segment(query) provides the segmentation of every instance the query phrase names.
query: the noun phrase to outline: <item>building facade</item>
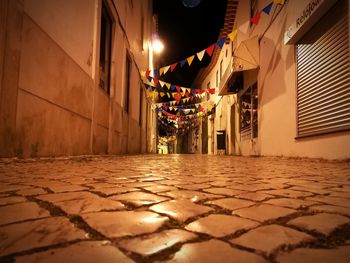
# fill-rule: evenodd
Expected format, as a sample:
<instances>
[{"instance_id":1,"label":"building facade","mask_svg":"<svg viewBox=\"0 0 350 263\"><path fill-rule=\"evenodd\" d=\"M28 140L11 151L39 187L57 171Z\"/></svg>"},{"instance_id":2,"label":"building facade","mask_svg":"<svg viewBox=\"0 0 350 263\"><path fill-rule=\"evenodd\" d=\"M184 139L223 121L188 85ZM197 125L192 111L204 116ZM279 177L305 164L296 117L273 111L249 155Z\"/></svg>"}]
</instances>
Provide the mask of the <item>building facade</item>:
<instances>
[{"instance_id":1,"label":"building facade","mask_svg":"<svg viewBox=\"0 0 350 263\"><path fill-rule=\"evenodd\" d=\"M209 98L216 103L216 114L208 118L206 127L201 128L206 131L201 136L201 152L212 154L220 153L249 156L273 156L310 157L332 159L345 159L350 157L350 71L349 48L349 0L316 0L282 1L254 0L250 1L236 1L236 9L234 24L230 31L237 30L237 34L233 41L228 41L208 68L202 71L196 78L196 85L217 87L217 92Z\"/></svg>"},{"instance_id":2,"label":"building facade","mask_svg":"<svg viewBox=\"0 0 350 263\"><path fill-rule=\"evenodd\" d=\"M137 1L133 0L63 0L59 1L37 0L1 0L0 5L1 18L0 53L0 155L26 157L95 154L110 154L155 152L155 113L147 103L145 91L140 76L140 69L153 67L154 60L151 46L152 34L155 30L155 23L152 8L152 0Z\"/></svg>"}]
</instances>

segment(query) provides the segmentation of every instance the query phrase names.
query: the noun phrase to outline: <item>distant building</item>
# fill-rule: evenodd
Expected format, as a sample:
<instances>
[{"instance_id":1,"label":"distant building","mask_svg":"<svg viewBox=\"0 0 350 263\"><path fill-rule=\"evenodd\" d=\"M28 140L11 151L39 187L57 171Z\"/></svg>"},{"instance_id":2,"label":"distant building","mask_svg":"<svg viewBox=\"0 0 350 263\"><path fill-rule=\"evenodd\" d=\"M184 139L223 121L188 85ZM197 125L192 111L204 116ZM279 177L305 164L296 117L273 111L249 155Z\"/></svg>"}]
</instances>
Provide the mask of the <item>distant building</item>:
<instances>
[{"instance_id":1,"label":"distant building","mask_svg":"<svg viewBox=\"0 0 350 263\"><path fill-rule=\"evenodd\" d=\"M152 0L137 1L133 0L4 0L0 2L0 86L0 156L21 156L25 157L94 154L110 154L155 152L155 113L147 103L145 91L140 76L140 69L152 68L154 63L152 50L150 46L152 34L155 30L155 22L152 16Z\"/></svg>"},{"instance_id":2,"label":"distant building","mask_svg":"<svg viewBox=\"0 0 350 263\"><path fill-rule=\"evenodd\" d=\"M285 1L284 5L276 3L281 1L238 1L228 0L225 25L219 38L237 29L237 35L232 42L227 41L222 50L217 49L211 64L199 73L195 81L196 85L216 87L218 92L209 98L217 104L216 114L208 118L207 125L202 125L200 152L212 154L226 154L250 156L269 156L312 157L332 159L350 158L350 71L349 48L349 4L347 0L313 0ZM259 18L257 25L251 22L252 17ZM269 11L269 4L273 4Z\"/></svg>"}]
</instances>

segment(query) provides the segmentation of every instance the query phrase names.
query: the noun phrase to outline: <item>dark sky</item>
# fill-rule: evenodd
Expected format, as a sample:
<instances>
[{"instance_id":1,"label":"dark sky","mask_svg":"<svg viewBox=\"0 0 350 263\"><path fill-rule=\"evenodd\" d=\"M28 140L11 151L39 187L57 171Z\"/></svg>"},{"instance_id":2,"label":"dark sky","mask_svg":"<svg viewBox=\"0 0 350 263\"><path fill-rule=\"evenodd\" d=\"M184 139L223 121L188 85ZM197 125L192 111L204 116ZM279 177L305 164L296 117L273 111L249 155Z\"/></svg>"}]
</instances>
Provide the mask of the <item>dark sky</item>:
<instances>
[{"instance_id":1,"label":"dark sky","mask_svg":"<svg viewBox=\"0 0 350 263\"><path fill-rule=\"evenodd\" d=\"M165 45L165 48L161 55L159 66L165 66L184 59L206 48L217 41L220 30L223 26L226 8L226 0L202 0L198 6L191 8L184 6L182 0L154 0L154 13L158 14L158 32ZM210 61L210 57L206 54L200 63L196 57L190 67L187 63L181 68L179 64L173 72L168 71L161 79L168 82L182 86L190 87L200 67L206 66Z\"/></svg>"}]
</instances>

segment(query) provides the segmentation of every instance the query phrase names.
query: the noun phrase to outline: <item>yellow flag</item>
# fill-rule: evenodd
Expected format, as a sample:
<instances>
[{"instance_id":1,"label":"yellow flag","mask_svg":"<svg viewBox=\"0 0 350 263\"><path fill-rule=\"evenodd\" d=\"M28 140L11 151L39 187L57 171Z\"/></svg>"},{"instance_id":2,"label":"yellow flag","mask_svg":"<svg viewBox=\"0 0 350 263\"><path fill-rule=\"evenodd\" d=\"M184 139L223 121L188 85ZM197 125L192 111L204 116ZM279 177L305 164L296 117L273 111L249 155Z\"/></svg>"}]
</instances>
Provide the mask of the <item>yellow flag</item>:
<instances>
[{"instance_id":1,"label":"yellow flag","mask_svg":"<svg viewBox=\"0 0 350 263\"><path fill-rule=\"evenodd\" d=\"M274 2L277 4L283 5L285 2L285 0L275 0Z\"/></svg>"},{"instance_id":2,"label":"yellow flag","mask_svg":"<svg viewBox=\"0 0 350 263\"><path fill-rule=\"evenodd\" d=\"M162 88L165 84L165 82L161 81L160 79L159 82Z\"/></svg>"},{"instance_id":3,"label":"yellow flag","mask_svg":"<svg viewBox=\"0 0 350 263\"><path fill-rule=\"evenodd\" d=\"M164 72L164 67L163 67L159 69L159 71L160 77Z\"/></svg>"},{"instance_id":4,"label":"yellow flag","mask_svg":"<svg viewBox=\"0 0 350 263\"><path fill-rule=\"evenodd\" d=\"M188 61L189 67L191 65L194 58L194 55L191 56L187 58L187 63Z\"/></svg>"},{"instance_id":5,"label":"yellow flag","mask_svg":"<svg viewBox=\"0 0 350 263\"><path fill-rule=\"evenodd\" d=\"M165 93L164 92L160 92L160 96L163 97L165 96Z\"/></svg>"},{"instance_id":6,"label":"yellow flag","mask_svg":"<svg viewBox=\"0 0 350 263\"><path fill-rule=\"evenodd\" d=\"M170 95L170 93L167 93L168 98L172 97Z\"/></svg>"},{"instance_id":7,"label":"yellow flag","mask_svg":"<svg viewBox=\"0 0 350 263\"><path fill-rule=\"evenodd\" d=\"M171 84L170 83L166 83L165 81L165 85L169 91Z\"/></svg>"},{"instance_id":8,"label":"yellow flag","mask_svg":"<svg viewBox=\"0 0 350 263\"><path fill-rule=\"evenodd\" d=\"M165 73L169 70L170 66L171 65L163 67L164 71L163 69L163 74L167 74Z\"/></svg>"},{"instance_id":9,"label":"yellow flag","mask_svg":"<svg viewBox=\"0 0 350 263\"><path fill-rule=\"evenodd\" d=\"M233 31L229 34L228 35L228 39L229 37L232 42L236 36L238 32L238 30L236 29Z\"/></svg>"}]
</instances>

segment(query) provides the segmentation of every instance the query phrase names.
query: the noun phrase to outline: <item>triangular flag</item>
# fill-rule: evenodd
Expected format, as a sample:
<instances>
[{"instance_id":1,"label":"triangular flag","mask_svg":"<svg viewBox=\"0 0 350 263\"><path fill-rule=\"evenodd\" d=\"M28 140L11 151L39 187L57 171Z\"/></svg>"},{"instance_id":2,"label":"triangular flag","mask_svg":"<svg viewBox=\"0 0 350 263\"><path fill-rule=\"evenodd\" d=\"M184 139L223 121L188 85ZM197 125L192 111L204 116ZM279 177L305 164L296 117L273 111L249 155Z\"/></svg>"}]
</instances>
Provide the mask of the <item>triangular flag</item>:
<instances>
[{"instance_id":1,"label":"triangular flag","mask_svg":"<svg viewBox=\"0 0 350 263\"><path fill-rule=\"evenodd\" d=\"M215 94L215 88L211 88L213 89L209 89L209 93L211 94Z\"/></svg>"},{"instance_id":2,"label":"triangular flag","mask_svg":"<svg viewBox=\"0 0 350 263\"><path fill-rule=\"evenodd\" d=\"M189 88L186 89L188 90L186 91L191 92L191 89Z\"/></svg>"},{"instance_id":3,"label":"triangular flag","mask_svg":"<svg viewBox=\"0 0 350 263\"><path fill-rule=\"evenodd\" d=\"M154 79L150 76L147 77L147 78L149 82L152 82L152 79Z\"/></svg>"},{"instance_id":4,"label":"triangular flag","mask_svg":"<svg viewBox=\"0 0 350 263\"><path fill-rule=\"evenodd\" d=\"M154 76L154 77L158 77L159 75L159 69L155 69L153 70Z\"/></svg>"},{"instance_id":5,"label":"triangular flag","mask_svg":"<svg viewBox=\"0 0 350 263\"><path fill-rule=\"evenodd\" d=\"M163 67L164 71L163 70L164 74L166 74L170 67L171 66L167 66Z\"/></svg>"},{"instance_id":6,"label":"triangular flag","mask_svg":"<svg viewBox=\"0 0 350 263\"><path fill-rule=\"evenodd\" d=\"M189 57L188 56L187 61L189 65L190 66L195 56L193 55Z\"/></svg>"},{"instance_id":7,"label":"triangular flag","mask_svg":"<svg viewBox=\"0 0 350 263\"><path fill-rule=\"evenodd\" d=\"M166 83L160 80L159 79L159 84L162 86L160 87L164 87L165 84Z\"/></svg>"},{"instance_id":8,"label":"triangular flag","mask_svg":"<svg viewBox=\"0 0 350 263\"><path fill-rule=\"evenodd\" d=\"M200 62L202 60L205 53L205 50L203 50L201 51L196 54Z\"/></svg>"},{"instance_id":9,"label":"triangular flag","mask_svg":"<svg viewBox=\"0 0 350 263\"><path fill-rule=\"evenodd\" d=\"M170 65L170 68L171 72L174 70L178 63L174 63Z\"/></svg>"},{"instance_id":10,"label":"triangular flag","mask_svg":"<svg viewBox=\"0 0 350 263\"><path fill-rule=\"evenodd\" d=\"M186 62L186 59L185 59L181 61L180 62L180 66L183 67Z\"/></svg>"},{"instance_id":11,"label":"triangular flag","mask_svg":"<svg viewBox=\"0 0 350 263\"><path fill-rule=\"evenodd\" d=\"M163 97L165 96L165 93L164 92L160 92L160 96Z\"/></svg>"},{"instance_id":12,"label":"triangular flag","mask_svg":"<svg viewBox=\"0 0 350 263\"><path fill-rule=\"evenodd\" d=\"M250 21L251 21L252 24L258 25L260 19L261 11L258 11L255 16L252 17Z\"/></svg>"},{"instance_id":13,"label":"triangular flag","mask_svg":"<svg viewBox=\"0 0 350 263\"><path fill-rule=\"evenodd\" d=\"M186 92L187 89L185 87L181 87L182 92Z\"/></svg>"},{"instance_id":14,"label":"triangular flag","mask_svg":"<svg viewBox=\"0 0 350 263\"><path fill-rule=\"evenodd\" d=\"M172 88L170 89L174 91L176 87L174 86L176 85L171 84L170 88Z\"/></svg>"},{"instance_id":15,"label":"triangular flag","mask_svg":"<svg viewBox=\"0 0 350 263\"><path fill-rule=\"evenodd\" d=\"M170 85L170 83L165 83L165 85L169 91L170 88L171 83Z\"/></svg>"},{"instance_id":16,"label":"triangular flag","mask_svg":"<svg viewBox=\"0 0 350 263\"><path fill-rule=\"evenodd\" d=\"M180 92L181 88L180 86L175 85L177 91Z\"/></svg>"},{"instance_id":17,"label":"triangular flag","mask_svg":"<svg viewBox=\"0 0 350 263\"><path fill-rule=\"evenodd\" d=\"M221 50L225 42L227 37L225 36L221 38L217 43L218 46Z\"/></svg>"},{"instance_id":18,"label":"triangular flag","mask_svg":"<svg viewBox=\"0 0 350 263\"><path fill-rule=\"evenodd\" d=\"M213 51L215 46L215 44L212 45L205 49L205 50L209 56L212 56Z\"/></svg>"},{"instance_id":19,"label":"triangular flag","mask_svg":"<svg viewBox=\"0 0 350 263\"><path fill-rule=\"evenodd\" d=\"M273 2L272 2L264 8L261 10L268 15L269 15L270 12L272 8L273 4Z\"/></svg>"},{"instance_id":20,"label":"triangular flag","mask_svg":"<svg viewBox=\"0 0 350 263\"><path fill-rule=\"evenodd\" d=\"M153 81L156 86L158 83L158 79L154 78L153 77Z\"/></svg>"},{"instance_id":21,"label":"triangular flag","mask_svg":"<svg viewBox=\"0 0 350 263\"><path fill-rule=\"evenodd\" d=\"M145 73L145 76L147 79L150 73L150 70L148 68Z\"/></svg>"},{"instance_id":22,"label":"triangular flag","mask_svg":"<svg viewBox=\"0 0 350 263\"><path fill-rule=\"evenodd\" d=\"M229 34L228 34L227 38L228 37L232 42L236 36L238 32L238 30L236 29L234 30Z\"/></svg>"},{"instance_id":23,"label":"triangular flag","mask_svg":"<svg viewBox=\"0 0 350 263\"><path fill-rule=\"evenodd\" d=\"M164 68L163 67L159 69L159 71L160 77L164 72Z\"/></svg>"},{"instance_id":24,"label":"triangular flag","mask_svg":"<svg viewBox=\"0 0 350 263\"><path fill-rule=\"evenodd\" d=\"M277 4L283 5L285 2L285 0L275 0L274 2Z\"/></svg>"},{"instance_id":25,"label":"triangular flag","mask_svg":"<svg viewBox=\"0 0 350 263\"><path fill-rule=\"evenodd\" d=\"M165 94L168 96L169 99L171 96L171 94L169 93Z\"/></svg>"}]
</instances>

